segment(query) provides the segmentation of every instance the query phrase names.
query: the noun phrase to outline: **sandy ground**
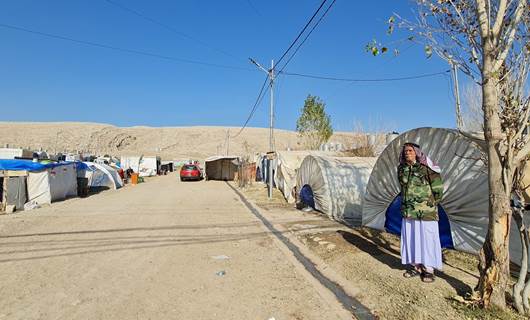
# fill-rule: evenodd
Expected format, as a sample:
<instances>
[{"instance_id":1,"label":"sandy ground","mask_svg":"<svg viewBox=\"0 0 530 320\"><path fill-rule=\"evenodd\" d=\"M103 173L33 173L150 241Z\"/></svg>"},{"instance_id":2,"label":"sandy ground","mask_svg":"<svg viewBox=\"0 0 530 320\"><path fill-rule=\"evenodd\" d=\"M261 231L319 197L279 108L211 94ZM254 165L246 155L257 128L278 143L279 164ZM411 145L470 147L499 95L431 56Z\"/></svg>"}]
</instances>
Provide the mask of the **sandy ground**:
<instances>
[{"instance_id":1,"label":"sandy ground","mask_svg":"<svg viewBox=\"0 0 530 320\"><path fill-rule=\"evenodd\" d=\"M514 312L487 312L462 302L472 291L478 280L477 260L475 256L452 250L445 250L443 254L444 261L443 272L437 272L436 282L429 284L423 283L419 278L405 279L402 275L405 269L401 264L399 242L399 237L391 234L367 228L350 228L331 220L317 212L305 213L286 203L278 190L275 190L273 201L266 200L266 186L256 183L244 190L244 194L255 202L272 221L276 221L278 227L286 230L302 243L322 262L320 268L325 269L339 276L341 286L354 288L357 293L355 297L382 319L525 319Z\"/></svg>"},{"instance_id":2,"label":"sandy ground","mask_svg":"<svg viewBox=\"0 0 530 320\"><path fill-rule=\"evenodd\" d=\"M244 205L236 194L224 182L179 182L174 174L150 179L137 186L128 186L116 191L107 191L85 198L75 198L31 211L9 215L0 216L0 319L277 319L345 319L345 310L311 280ZM278 216L278 223L294 223L291 218ZM293 216L298 222L300 217Z\"/></svg>"},{"instance_id":3,"label":"sandy ground","mask_svg":"<svg viewBox=\"0 0 530 320\"><path fill-rule=\"evenodd\" d=\"M269 147L268 128L247 128L238 136L230 140L227 147L227 132L234 137L241 129L236 127L163 127L159 128L147 127L116 127L108 124L64 122L52 123L0 122L0 146L7 144L13 147L47 150L52 153L78 150L87 151L97 155L109 154L114 156L129 155L160 155L164 160L195 159L202 159L220 153L224 154L228 148L229 154L244 155L268 151ZM275 130L275 141L277 150L285 150L289 148L296 150L304 149L303 143L299 138L296 132L285 130ZM342 143L347 147L351 147L353 139L350 132L336 132L329 141Z\"/></svg>"}]
</instances>

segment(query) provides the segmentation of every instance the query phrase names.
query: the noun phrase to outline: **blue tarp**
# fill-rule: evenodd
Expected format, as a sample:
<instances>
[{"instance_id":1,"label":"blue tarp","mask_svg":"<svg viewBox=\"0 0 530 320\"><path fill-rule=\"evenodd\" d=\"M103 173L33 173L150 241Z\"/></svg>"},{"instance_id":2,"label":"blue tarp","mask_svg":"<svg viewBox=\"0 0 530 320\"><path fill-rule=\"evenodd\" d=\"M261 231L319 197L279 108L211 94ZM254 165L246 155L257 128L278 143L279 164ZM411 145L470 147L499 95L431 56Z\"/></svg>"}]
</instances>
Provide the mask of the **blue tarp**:
<instances>
[{"instance_id":1,"label":"blue tarp","mask_svg":"<svg viewBox=\"0 0 530 320\"><path fill-rule=\"evenodd\" d=\"M32 160L24 160L0 159L0 170L24 171L40 171L45 169L52 168L65 165L71 164L74 162L69 162L49 163L45 164L37 162L33 162ZM79 166L79 162L75 164ZM81 164L85 166L87 165Z\"/></svg>"},{"instance_id":2,"label":"blue tarp","mask_svg":"<svg viewBox=\"0 0 530 320\"><path fill-rule=\"evenodd\" d=\"M398 195L387 209L386 215L385 228L388 232L393 233L399 235L401 234L401 225L402 221L401 212L401 196ZM439 216L439 224L438 222L439 230L440 240L442 248L454 248L450 228L448 217L446 213L443 208L439 204L438 208Z\"/></svg>"},{"instance_id":3,"label":"blue tarp","mask_svg":"<svg viewBox=\"0 0 530 320\"><path fill-rule=\"evenodd\" d=\"M315 208L314 195L312 190L310 186L306 184L307 185L304 185L300 191L300 197L303 203L308 206L312 207L313 209Z\"/></svg>"}]
</instances>

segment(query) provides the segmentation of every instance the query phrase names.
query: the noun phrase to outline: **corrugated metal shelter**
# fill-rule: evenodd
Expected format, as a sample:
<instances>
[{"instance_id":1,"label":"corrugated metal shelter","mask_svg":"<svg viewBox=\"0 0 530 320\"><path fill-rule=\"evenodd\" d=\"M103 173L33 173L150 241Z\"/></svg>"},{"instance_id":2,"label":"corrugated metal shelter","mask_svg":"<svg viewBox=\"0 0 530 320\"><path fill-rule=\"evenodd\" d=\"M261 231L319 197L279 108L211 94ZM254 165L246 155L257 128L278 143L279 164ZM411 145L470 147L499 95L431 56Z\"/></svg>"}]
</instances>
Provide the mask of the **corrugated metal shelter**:
<instances>
[{"instance_id":1,"label":"corrugated metal shelter","mask_svg":"<svg viewBox=\"0 0 530 320\"><path fill-rule=\"evenodd\" d=\"M398 233L401 225L400 200L400 189L397 177L397 167L399 163L399 156L404 142L411 142L419 144L421 148L441 169L441 175L444 185L444 194L439 208L440 216L439 228L441 241L458 250L477 254L483 245L487 231L488 219L488 201L489 193L487 168L481 159L484 141L479 136L472 138L463 135L456 130L439 128L419 128L403 133L390 143L379 157L371 174L363 207L363 225L377 229L391 231ZM521 247L514 223L512 223L512 232L510 236L510 254L513 261L517 263L521 256Z\"/></svg>"},{"instance_id":2,"label":"corrugated metal shelter","mask_svg":"<svg viewBox=\"0 0 530 320\"><path fill-rule=\"evenodd\" d=\"M205 162L205 171L207 180L219 180L230 181L234 180L235 175L238 170L237 164L240 158L236 156L214 156L206 159Z\"/></svg>"}]
</instances>

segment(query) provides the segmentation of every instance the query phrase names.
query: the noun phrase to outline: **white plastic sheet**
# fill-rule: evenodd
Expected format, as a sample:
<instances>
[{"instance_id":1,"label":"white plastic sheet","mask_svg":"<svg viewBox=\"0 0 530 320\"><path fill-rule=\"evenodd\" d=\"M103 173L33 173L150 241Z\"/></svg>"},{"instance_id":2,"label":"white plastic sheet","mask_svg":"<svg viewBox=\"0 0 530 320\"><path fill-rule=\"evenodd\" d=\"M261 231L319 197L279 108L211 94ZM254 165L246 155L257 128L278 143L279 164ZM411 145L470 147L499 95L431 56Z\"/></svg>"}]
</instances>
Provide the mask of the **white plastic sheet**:
<instances>
[{"instance_id":1,"label":"white plastic sheet","mask_svg":"<svg viewBox=\"0 0 530 320\"><path fill-rule=\"evenodd\" d=\"M319 210L327 215L332 219L346 222L352 225L360 225L362 213L362 204L369 177L375 162L375 158L335 158L312 155L308 155L303 161L298 171L297 180L297 190L299 191L304 185L308 185L312 188L315 204L315 209Z\"/></svg>"}]
</instances>

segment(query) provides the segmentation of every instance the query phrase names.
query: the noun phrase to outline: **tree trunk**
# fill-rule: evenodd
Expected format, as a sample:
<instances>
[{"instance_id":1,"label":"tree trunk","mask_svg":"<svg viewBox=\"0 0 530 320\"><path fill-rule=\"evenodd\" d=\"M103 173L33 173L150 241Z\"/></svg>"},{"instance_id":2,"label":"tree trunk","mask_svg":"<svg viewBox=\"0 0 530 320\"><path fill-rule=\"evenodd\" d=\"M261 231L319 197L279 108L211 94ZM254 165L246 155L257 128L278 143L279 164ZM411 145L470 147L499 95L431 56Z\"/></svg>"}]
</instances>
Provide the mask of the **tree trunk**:
<instances>
[{"instance_id":1,"label":"tree trunk","mask_svg":"<svg viewBox=\"0 0 530 320\"><path fill-rule=\"evenodd\" d=\"M506 305L505 294L507 287L509 275L509 253L508 249L511 214L509 199L509 192L510 186L506 186L503 181L503 165L499 148L503 136L499 115L499 103L496 88L496 76L493 72L493 54L492 45L484 44L483 75L483 86L482 84L485 136L487 146L489 183L489 217L488 230L485 242L480 254L480 262L479 266L480 276L478 287L483 305L487 308L493 306L504 309ZM488 38L482 41L490 42Z\"/></svg>"},{"instance_id":2,"label":"tree trunk","mask_svg":"<svg viewBox=\"0 0 530 320\"><path fill-rule=\"evenodd\" d=\"M529 311L525 309L525 305L523 302L523 292L526 282L526 277L528 270L528 249L527 245L528 241L527 237L526 228L524 221L524 210L521 208L516 208L513 213L513 216L517 226L519 232L522 250L521 265L520 271L518 276L518 280L515 284L513 288L513 296L514 304L518 312L521 314L527 313L525 312Z\"/></svg>"}]
</instances>

